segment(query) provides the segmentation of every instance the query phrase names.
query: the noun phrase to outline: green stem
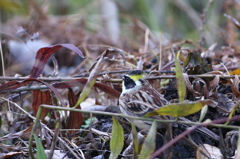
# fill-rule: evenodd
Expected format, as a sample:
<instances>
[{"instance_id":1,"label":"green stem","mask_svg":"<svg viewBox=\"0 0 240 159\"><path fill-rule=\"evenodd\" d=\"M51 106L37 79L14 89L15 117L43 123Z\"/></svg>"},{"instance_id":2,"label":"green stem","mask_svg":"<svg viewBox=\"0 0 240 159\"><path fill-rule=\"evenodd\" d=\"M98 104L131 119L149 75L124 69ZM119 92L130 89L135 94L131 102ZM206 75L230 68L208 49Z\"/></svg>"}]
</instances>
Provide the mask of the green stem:
<instances>
[{"instance_id":1,"label":"green stem","mask_svg":"<svg viewBox=\"0 0 240 159\"><path fill-rule=\"evenodd\" d=\"M240 127L238 126L227 125L219 124L217 123L223 123L229 120L230 121L238 117L240 118L240 116L236 116L232 118L224 118L220 120L221 119L211 121L211 122L206 123L192 122L185 121L167 120L160 120L149 118L140 117L130 116L119 114L105 112L95 111L86 111L78 109L68 108L55 106L49 105L41 105L41 107L50 109L59 110L73 111L78 112L86 113L90 113L104 115L120 117L122 117L137 120L154 121L156 121L160 123L180 123L190 125L206 126L215 127L225 128L232 129L239 129Z\"/></svg>"},{"instance_id":2,"label":"green stem","mask_svg":"<svg viewBox=\"0 0 240 159\"><path fill-rule=\"evenodd\" d=\"M35 159L34 155L32 151L33 136L34 138L33 134L35 134L36 129L39 122L40 117L41 115L42 109L41 105L38 109L38 110L34 124L30 135L29 142L29 153L31 158L34 159Z\"/></svg>"}]
</instances>

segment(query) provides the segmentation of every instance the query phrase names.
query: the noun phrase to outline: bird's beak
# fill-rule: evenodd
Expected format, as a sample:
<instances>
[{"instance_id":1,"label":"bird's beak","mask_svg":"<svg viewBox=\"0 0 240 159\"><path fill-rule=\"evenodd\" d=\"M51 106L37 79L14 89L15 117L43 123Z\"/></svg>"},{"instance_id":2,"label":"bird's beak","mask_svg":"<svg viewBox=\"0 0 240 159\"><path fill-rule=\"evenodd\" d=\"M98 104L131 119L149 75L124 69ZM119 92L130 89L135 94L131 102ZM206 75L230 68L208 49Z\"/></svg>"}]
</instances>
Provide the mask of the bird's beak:
<instances>
[{"instance_id":1,"label":"bird's beak","mask_svg":"<svg viewBox=\"0 0 240 159\"><path fill-rule=\"evenodd\" d=\"M120 75L121 79L124 79L124 76L126 75Z\"/></svg>"}]
</instances>

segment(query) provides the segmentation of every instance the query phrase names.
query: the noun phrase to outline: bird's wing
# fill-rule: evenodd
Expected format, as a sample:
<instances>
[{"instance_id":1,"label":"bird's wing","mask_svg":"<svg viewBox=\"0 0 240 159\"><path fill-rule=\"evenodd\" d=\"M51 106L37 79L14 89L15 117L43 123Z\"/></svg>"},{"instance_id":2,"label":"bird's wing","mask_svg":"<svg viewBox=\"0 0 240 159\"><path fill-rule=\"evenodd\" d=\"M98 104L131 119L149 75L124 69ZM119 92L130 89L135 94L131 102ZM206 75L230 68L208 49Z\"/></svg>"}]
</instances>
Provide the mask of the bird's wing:
<instances>
[{"instance_id":1,"label":"bird's wing","mask_svg":"<svg viewBox=\"0 0 240 159\"><path fill-rule=\"evenodd\" d=\"M142 116L149 112L153 111L164 105L168 103L166 99L164 99L164 97L154 89L151 87L146 87L135 93L131 94L124 94L120 97L122 102L125 103L121 105L123 105L127 111L132 112L139 116Z\"/></svg>"}]
</instances>

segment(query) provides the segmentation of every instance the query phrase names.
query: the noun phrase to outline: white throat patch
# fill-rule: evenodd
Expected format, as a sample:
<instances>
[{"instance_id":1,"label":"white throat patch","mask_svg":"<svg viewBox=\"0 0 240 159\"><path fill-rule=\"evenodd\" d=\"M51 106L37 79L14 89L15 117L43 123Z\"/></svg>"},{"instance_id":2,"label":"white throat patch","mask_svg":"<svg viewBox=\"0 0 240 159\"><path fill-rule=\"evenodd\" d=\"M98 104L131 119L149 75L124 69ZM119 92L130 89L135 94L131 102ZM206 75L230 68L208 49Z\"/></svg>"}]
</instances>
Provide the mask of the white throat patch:
<instances>
[{"instance_id":1,"label":"white throat patch","mask_svg":"<svg viewBox=\"0 0 240 159\"><path fill-rule=\"evenodd\" d=\"M142 88L142 85L140 81L138 80L134 82L137 84L132 88L128 89L125 89L124 84L124 82L122 82L122 94L126 93L130 93L129 94L137 92L138 90Z\"/></svg>"}]
</instances>

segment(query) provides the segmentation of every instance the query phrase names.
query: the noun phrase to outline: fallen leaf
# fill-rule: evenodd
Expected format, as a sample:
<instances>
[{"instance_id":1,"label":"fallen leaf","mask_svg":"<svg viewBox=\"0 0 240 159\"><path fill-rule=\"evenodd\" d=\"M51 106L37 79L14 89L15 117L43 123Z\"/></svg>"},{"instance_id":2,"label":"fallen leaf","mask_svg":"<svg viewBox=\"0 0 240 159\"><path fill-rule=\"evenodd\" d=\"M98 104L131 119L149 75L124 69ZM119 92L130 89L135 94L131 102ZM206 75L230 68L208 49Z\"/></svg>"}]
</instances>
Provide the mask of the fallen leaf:
<instances>
[{"instance_id":1,"label":"fallen leaf","mask_svg":"<svg viewBox=\"0 0 240 159\"><path fill-rule=\"evenodd\" d=\"M238 68L234 70L228 73L231 75L240 75L240 68Z\"/></svg>"},{"instance_id":2,"label":"fallen leaf","mask_svg":"<svg viewBox=\"0 0 240 159\"><path fill-rule=\"evenodd\" d=\"M158 115L163 115L175 117L181 117L196 113L197 112L202 109L203 106L213 103L211 100L201 100L203 101L191 102L185 102L172 104L166 105L162 107L158 108L160 109L155 110L152 112L146 114L145 117L153 116Z\"/></svg>"},{"instance_id":3,"label":"fallen leaf","mask_svg":"<svg viewBox=\"0 0 240 159\"><path fill-rule=\"evenodd\" d=\"M186 86L190 92L194 94L194 96L198 97L202 96L202 93L195 90L194 90L193 86L189 80L188 74L184 73L183 72L183 76L185 80L186 84Z\"/></svg>"}]
</instances>

